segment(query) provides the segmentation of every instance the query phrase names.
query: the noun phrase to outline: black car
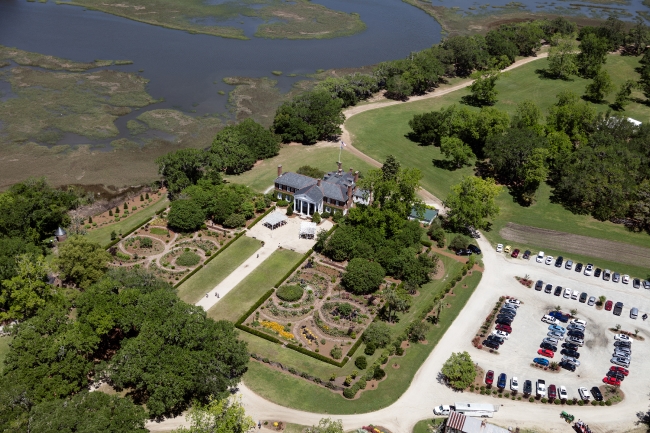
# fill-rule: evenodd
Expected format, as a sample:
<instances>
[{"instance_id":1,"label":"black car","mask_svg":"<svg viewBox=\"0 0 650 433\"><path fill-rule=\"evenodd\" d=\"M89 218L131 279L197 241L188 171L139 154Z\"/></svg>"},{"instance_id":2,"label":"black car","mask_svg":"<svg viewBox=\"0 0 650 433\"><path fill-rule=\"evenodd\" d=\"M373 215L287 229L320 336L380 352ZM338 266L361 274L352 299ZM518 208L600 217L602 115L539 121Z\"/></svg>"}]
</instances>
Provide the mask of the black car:
<instances>
[{"instance_id":1,"label":"black car","mask_svg":"<svg viewBox=\"0 0 650 433\"><path fill-rule=\"evenodd\" d=\"M543 287L543 282L542 280L538 280L536 283L535 288L536 291L541 291Z\"/></svg>"},{"instance_id":2,"label":"black car","mask_svg":"<svg viewBox=\"0 0 650 433\"><path fill-rule=\"evenodd\" d=\"M583 264L581 263L577 263L575 269L576 272L581 272L583 267Z\"/></svg>"},{"instance_id":3,"label":"black car","mask_svg":"<svg viewBox=\"0 0 650 433\"><path fill-rule=\"evenodd\" d=\"M629 341L616 341L614 344L615 347L618 347L631 348L631 342Z\"/></svg>"},{"instance_id":4,"label":"black car","mask_svg":"<svg viewBox=\"0 0 650 433\"><path fill-rule=\"evenodd\" d=\"M524 383L523 390L524 395L530 395L532 392L532 383L530 380L526 380Z\"/></svg>"},{"instance_id":5,"label":"black car","mask_svg":"<svg viewBox=\"0 0 650 433\"><path fill-rule=\"evenodd\" d=\"M601 392L598 387L594 386L591 390L591 393L595 401L601 401L603 400L603 396Z\"/></svg>"},{"instance_id":6,"label":"black car","mask_svg":"<svg viewBox=\"0 0 650 433\"><path fill-rule=\"evenodd\" d=\"M582 292L579 298L579 302L581 303L585 303L587 300L588 294L586 292Z\"/></svg>"},{"instance_id":7,"label":"black car","mask_svg":"<svg viewBox=\"0 0 650 433\"><path fill-rule=\"evenodd\" d=\"M513 319L516 317L516 312L512 310L504 309L500 310L499 315L511 316Z\"/></svg>"},{"instance_id":8,"label":"black car","mask_svg":"<svg viewBox=\"0 0 650 433\"><path fill-rule=\"evenodd\" d=\"M511 322L514 320L514 316L510 315L498 315L497 318L498 322L499 321L503 320Z\"/></svg>"},{"instance_id":9,"label":"black car","mask_svg":"<svg viewBox=\"0 0 650 433\"><path fill-rule=\"evenodd\" d=\"M563 288L561 286L557 286L555 289L554 294L556 296L560 296L562 294Z\"/></svg>"},{"instance_id":10,"label":"black car","mask_svg":"<svg viewBox=\"0 0 650 433\"><path fill-rule=\"evenodd\" d=\"M551 284L547 284L545 287L545 288L544 292L548 294L550 294L551 293L553 288Z\"/></svg>"},{"instance_id":11,"label":"black car","mask_svg":"<svg viewBox=\"0 0 650 433\"><path fill-rule=\"evenodd\" d=\"M567 334L568 336L577 338L582 339L584 339L584 332L578 331L568 331Z\"/></svg>"},{"instance_id":12,"label":"black car","mask_svg":"<svg viewBox=\"0 0 650 433\"><path fill-rule=\"evenodd\" d=\"M496 342L492 340L484 340L483 343L483 345L489 348L497 350L499 349L500 345Z\"/></svg>"},{"instance_id":13,"label":"black car","mask_svg":"<svg viewBox=\"0 0 650 433\"><path fill-rule=\"evenodd\" d=\"M566 342L568 343L562 343L562 347L566 349L571 350L577 351L578 350L580 346L579 346L575 344Z\"/></svg>"},{"instance_id":14,"label":"black car","mask_svg":"<svg viewBox=\"0 0 650 433\"><path fill-rule=\"evenodd\" d=\"M481 250L476 246L472 244L470 244L467 249L470 251L474 254L481 254Z\"/></svg>"},{"instance_id":15,"label":"black car","mask_svg":"<svg viewBox=\"0 0 650 433\"><path fill-rule=\"evenodd\" d=\"M608 371L607 376L609 377L613 377L621 381L622 381L625 379L625 375L622 373L618 371Z\"/></svg>"},{"instance_id":16,"label":"black car","mask_svg":"<svg viewBox=\"0 0 650 433\"><path fill-rule=\"evenodd\" d=\"M512 322L512 320L507 318L497 318L495 321L496 324L511 326Z\"/></svg>"},{"instance_id":17,"label":"black car","mask_svg":"<svg viewBox=\"0 0 650 433\"><path fill-rule=\"evenodd\" d=\"M603 271L599 268L596 268L595 272L594 273L594 277L599 278L602 272Z\"/></svg>"},{"instance_id":18,"label":"black car","mask_svg":"<svg viewBox=\"0 0 650 433\"><path fill-rule=\"evenodd\" d=\"M531 253L531 251L530 250L526 250L524 253L522 258L525 260L529 260Z\"/></svg>"},{"instance_id":19,"label":"black car","mask_svg":"<svg viewBox=\"0 0 650 433\"><path fill-rule=\"evenodd\" d=\"M493 334L492 334L487 337L487 340L494 341L498 343L498 344L502 344L504 343L504 339L503 338Z\"/></svg>"},{"instance_id":20,"label":"black car","mask_svg":"<svg viewBox=\"0 0 650 433\"><path fill-rule=\"evenodd\" d=\"M619 316L621 315L623 306L624 306L622 302L616 302L616 303L613 310L613 314Z\"/></svg>"},{"instance_id":21,"label":"black car","mask_svg":"<svg viewBox=\"0 0 650 433\"><path fill-rule=\"evenodd\" d=\"M575 364L570 363L570 362L563 361L559 363L559 366L563 368L572 372L575 372L576 368Z\"/></svg>"},{"instance_id":22,"label":"black car","mask_svg":"<svg viewBox=\"0 0 650 433\"><path fill-rule=\"evenodd\" d=\"M558 256L555 262L555 267L561 267L563 262L563 258L562 256Z\"/></svg>"},{"instance_id":23,"label":"black car","mask_svg":"<svg viewBox=\"0 0 650 433\"><path fill-rule=\"evenodd\" d=\"M561 352L561 354L567 356L577 359L579 359L580 355L580 353L574 350L564 349Z\"/></svg>"},{"instance_id":24,"label":"black car","mask_svg":"<svg viewBox=\"0 0 650 433\"><path fill-rule=\"evenodd\" d=\"M471 251L468 249L459 249L456 253L457 256L468 256L472 255L472 251Z\"/></svg>"},{"instance_id":25,"label":"black car","mask_svg":"<svg viewBox=\"0 0 650 433\"><path fill-rule=\"evenodd\" d=\"M540 348L550 350L554 352L558 351L557 350L557 347L551 344L546 342L542 342L540 345Z\"/></svg>"},{"instance_id":26,"label":"black car","mask_svg":"<svg viewBox=\"0 0 650 433\"><path fill-rule=\"evenodd\" d=\"M640 279L636 278L634 279L633 280L633 288L638 289L640 288L641 283Z\"/></svg>"}]
</instances>

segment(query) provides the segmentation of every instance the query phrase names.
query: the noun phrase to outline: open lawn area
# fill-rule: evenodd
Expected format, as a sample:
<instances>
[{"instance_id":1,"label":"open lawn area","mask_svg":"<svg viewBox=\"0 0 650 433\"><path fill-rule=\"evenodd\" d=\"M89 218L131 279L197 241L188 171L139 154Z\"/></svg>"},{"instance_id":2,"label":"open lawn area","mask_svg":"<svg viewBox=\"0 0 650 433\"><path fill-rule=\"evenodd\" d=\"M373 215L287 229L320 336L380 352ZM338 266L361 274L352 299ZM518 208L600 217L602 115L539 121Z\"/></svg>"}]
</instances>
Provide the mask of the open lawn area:
<instances>
[{"instance_id":1,"label":"open lawn area","mask_svg":"<svg viewBox=\"0 0 650 433\"><path fill-rule=\"evenodd\" d=\"M11 337L0 337L0 371L1 373L4 367L4 362L5 358L9 351L9 344L11 340Z\"/></svg>"},{"instance_id":2,"label":"open lawn area","mask_svg":"<svg viewBox=\"0 0 650 433\"><path fill-rule=\"evenodd\" d=\"M262 295L270 289L302 258L301 254L285 249L279 249L274 252L262 263L215 305L208 312L208 316L216 320L228 320L234 322L238 320Z\"/></svg>"},{"instance_id":3,"label":"open lawn area","mask_svg":"<svg viewBox=\"0 0 650 433\"><path fill-rule=\"evenodd\" d=\"M443 418L437 418L433 419L428 419L419 421L414 427L412 433L431 433L433 427L437 428L444 420Z\"/></svg>"},{"instance_id":4,"label":"open lawn area","mask_svg":"<svg viewBox=\"0 0 650 433\"><path fill-rule=\"evenodd\" d=\"M183 283L177 290L178 295L181 300L193 304L200 300L203 296L215 287L261 247L261 241L245 236L241 236L226 249L194 275Z\"/></svg>"},{"instance_id":5,"label":"open lawn area","mask_svg":"<svg viewBox=\"0 0 650 433\"><path fill-rule=\"evenodd\" d=\"M277 165L283 165L283 171L295 171L303 165L310 165L326 172L337 170L337 164L339 152L339 146L327 147L322 147L298 145L292 145L282 147L278 156L258 162L253 169L240 175L226 177L230 182L244 184L256 191L263 192L272 185L277 175ZM341 154L341 160L343 164L343 169L347 171L351 167L355 170L359 170L362 174L373 168L369 164L348 152L344 149Z\"/></svg>"},{"instance_id":6,"label":"open lawn area","mask_svg":"<svg viewBox=\"0 0 650 433\"><path fill-rule=\"evenodd\" d=\"M420 146L404 137L410 130L408 123L413 115L439 109L452 104L459 104L462 97L469 94L469 89L463 89L440 97L368 111L354 116L347 121L346 126L353 136L354 147L380 161L393 153L405 167L418 167L423 173L422 187L444 200L448 194L451 186L461 181L463 177L474 174L473 166L451 171L433 166L432 159L443 159L439 149L432 146ZM649 235L630 232L621 225L598 221L589 216L573 214L560 205L551 202L551 187L543 184L537 194L537 202L528 208L515 203L508 191L504 190L498 199L501 212L487 236L492 242L501 241L498 231L509 222L550 229L643 246L650 244ZM556 103L556 95L563 90L571 90L580 95L589 81L576 76L567 81L546 79L536 71L546 68L548 63L546 59L540 59L510 71L497 82L498 98L495 108L506 111L511 114L515 111L517 104L527 99L533 99L545 115L549 107ZM626 79L639 77L634 70L640 58L615 55L610 55L605 67L617 87ZM650 120L650 108L632 101L622 114L646 122ZM608 110L608 104L591 104L599 111Z\"/></svg>"},{"instance_id":7,"label":"open lawn area","mask_svg":"<svg viewBox=\"0 0 650 433\"><path fill-rule=\"evenodd\" d=\"M159 201L144 209L126 218L121 219L119 222L105 226L89 232L86 236L89 240L99 243L102 245L108 245L111 241L111 232L114 231L117 233L125 233L149 220L155 213L169 205L169 200L164 196L159 199Z\"/></svg>"},{"instance_id":8,"label":"open lawn area","mask_svg":"<svg viewBox=\"0 0 650 433\"><path fill-rule=\"evenodd\" d=\"M481 273L475 272L460 283L454 290L455 295L445 298L445 302L450 304L450 308L443 308L439 324L431 327L427 335L427 344L411 344L403 356L390 358L389 365L396 362L401 366L397 370L386 365L387 377L372 391L364 391L357 400L349 400L324 388L296 377L269 368L258 362L249 362L249 369L244 378L245 384L260 395L267 399L289 407L312 412L341 414L362 413L380 409L393 403L405 392L417 371L462 309L481 279ZM444 288L443 280L437 280L424 286L409 312L404 315L398 315L400 321L393 326L397 334L410 323L413 317L418 315L422 308L426 308L438 292ZM448 276L454 276L462 264L452 259L443 258ZM368 365L372 364L377 356L378 351L368 359ZM354 369L354 362L349 362L344 369ZM288 358L274 359L274 361L287 362L292 365ZM364 345L360 346L356 355L363 354ZM331 372L335 367L330 366L323 369ZM344 370L339 370L336 375L342 375ZM296 353L290 357L303 356ZM462 288L465 283L468 287Z\"/></svg>"}]
</instances>

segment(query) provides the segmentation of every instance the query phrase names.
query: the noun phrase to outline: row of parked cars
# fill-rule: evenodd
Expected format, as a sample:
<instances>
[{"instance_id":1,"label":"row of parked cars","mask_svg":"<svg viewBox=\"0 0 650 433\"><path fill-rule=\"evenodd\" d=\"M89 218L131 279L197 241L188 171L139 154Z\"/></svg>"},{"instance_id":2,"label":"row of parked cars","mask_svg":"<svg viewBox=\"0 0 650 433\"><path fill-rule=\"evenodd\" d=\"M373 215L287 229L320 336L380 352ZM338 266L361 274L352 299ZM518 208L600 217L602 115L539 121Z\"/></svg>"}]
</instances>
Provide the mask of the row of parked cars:
<instances>
[{"instance_id":1,"label":"row of parked cars","mask_svg":"<svg viewBox=\"0 0 650 433\"><path fill-rule=\"evenodd\" d=\"M538 352L543 358L535 358L533 362L544 366L548 366L548 358L554 358L556 352L561 344L560 352L563 356L559 364L561 367L573 372L580 364L579 358L580 358L579 348L583 346L586 326L586 321L579 319L572 319L566 328L560 325L556 316L560 315L563 319L567 317L560 312L552 311L549 314L542 317L542 322L549 324L547 336L540 345Z\"/></svg>"},{"instance_id":2,"label":"row of parked cars","mask_svg":"<svg viewBox=\"0 0 650 433\"><path fill-rule=\"evenodd\" d=\"M511 326L521 302L516 299L507 299L497 314L495 322L496 324L495 330L483 341L483 345L493 349L498 350L503 343L508 339L512 330Z\"/></svg>"},{"instance_id":3,"label":"row of parked cars","mask_svg":"<svg viewBox=\"0 0 650 433\"><path fill-rule=\"evenodd\" d=\"M546 397L550 400L560 399L565 400L569 399L566 387L562 385L558 386L551 384L547 386L545 380L539 379L535 382L535 393L538 397L542 398ZM588 402L592 397L597 401L603 401L603 396L598 387L594 386L591 391L584 387L578 388L578 393L581 399ZM532 381L525 379L522 391L525 397L533 394ZM498 376L497 383L497 388L502 389L506 388L508 381L506 373L502 373ZM517 377L510 378L510 390L514 392L519 392L519 382ZM486 385L492 386L494 382L494 376L495 374L493 370L489 370L486 374L485 381Z\"/></svg>"},{"instance_id":4,"label":"row of parked cars","mask_svg":"<svg viewBox=\"0 0 650 433\"><path fill-rule=\"evenodd\" d=\"M632 341L630 337L624 334L618 334L613 338L615 339L614 346L614 351L611 358L610 362L620 367L628 368L630 364L631 360L631 345Z\"/></svg>"}]
</instances>

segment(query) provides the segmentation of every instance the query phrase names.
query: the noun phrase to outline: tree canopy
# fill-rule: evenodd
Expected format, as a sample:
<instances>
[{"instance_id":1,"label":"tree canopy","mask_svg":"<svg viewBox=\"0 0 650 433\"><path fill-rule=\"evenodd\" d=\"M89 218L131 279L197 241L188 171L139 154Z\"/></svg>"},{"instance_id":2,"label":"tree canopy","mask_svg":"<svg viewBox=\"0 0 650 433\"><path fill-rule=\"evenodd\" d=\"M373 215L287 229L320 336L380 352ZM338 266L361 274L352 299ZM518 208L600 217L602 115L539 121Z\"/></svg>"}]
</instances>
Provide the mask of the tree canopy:
<instances>
[{"instance_id":1,"label":"tree canopy","mask_svg":"<svg viewBox=\"0 0 650 433\"><path fill-rule=\"evenodd\" d=\"M199 229L206 219L206 213L197 200L189 199L184 200L176 200L172 202L168 217L168 224L170 228L183 232L191 232Z\"/></svg>"},{"instance_id":2,"label":"tree canopy","mask_svg":"<svg viewBox=\"0 0 650 433\"><path fill-rule=\"evenodd\" d=\"M245 410L240 400L234 397L217 400L213 399L205 405L198 403L192 406L187 416L190 422L190 427L182 427L173 431L173 433L246 433L255 427L255 423L253 419L245 413Z\"/></svg>"},{"instance_id":3,"label":"tree canopy","mask_svg":"<svg viewBox=\"0 0 650 433\"><path fill-rule=\"evenodd\" d=\"M96 243L90 241L84 237L76 235L77 236L71 236L64 242L59 245L59 249L58 256L54 262L60 273L61 278L66 281L72 282L81 288L85 289L101 278L108 268L108 264L112 259L109 253L105 251L103 247Z\"/></svg>"},{"instance_id":4,"label":"tree canopy","mask_svg":"<svg viewBox=\"0 0 650 433\"><path fill-rule=\"evenodd\" d=\"M448 208L447 219L451 225L457 229L464 229L467 225L471 225L477 228L486 228L489 223L488 219L497 215L499 211L499 207L496 204L495 200L501 189L492 178L484 179L472 176L465 177L461 183L451 187L451 192L445 201L445 206Z\"/></svg>"},{"instance_id":5,"label":"tree canopy","mask_svg":"<svg viewBox=\"0 0 650 433\"><path fill-rule=\"evenodd\" d=\"M455 389L462 390L468 387L476 379L476 367L468 352L454 352L443 365L441 372L451 387Z\"/></svg>"},{"instance_id":6,"label":"tree canopy","mask_svg":"<svg viewBox=\"0 0 650 433\"><path fill-rule=\"evenodd\" d=\"M369 261L362 258L355 258L350 260L342 279L342 284L349 290L356 294L366 294L375 292L382 283L385 276L385 271L379 263Z\"/></svg>"}]
</instances>

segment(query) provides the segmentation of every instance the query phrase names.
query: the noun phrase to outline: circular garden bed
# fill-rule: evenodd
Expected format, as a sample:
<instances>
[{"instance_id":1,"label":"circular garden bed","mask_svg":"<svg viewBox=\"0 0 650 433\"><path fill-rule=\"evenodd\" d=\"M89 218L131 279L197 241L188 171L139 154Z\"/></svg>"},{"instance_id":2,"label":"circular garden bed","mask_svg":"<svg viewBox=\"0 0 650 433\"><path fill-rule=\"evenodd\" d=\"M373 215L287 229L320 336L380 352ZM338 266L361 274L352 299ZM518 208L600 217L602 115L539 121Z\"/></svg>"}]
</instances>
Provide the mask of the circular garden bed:
<instances>
[{"instance_id":1,"label":"circular garden bed","mask_svg":"<svg viewBox=\"0 0 650 433\"><path fill-rule=\"evenodd\" d=\"M121 246L125 251L133 256L145 257L157 254L164 250L164 245L160 240L146 236L133 236L121 241Z\"/></svg>"}]
</instances>

